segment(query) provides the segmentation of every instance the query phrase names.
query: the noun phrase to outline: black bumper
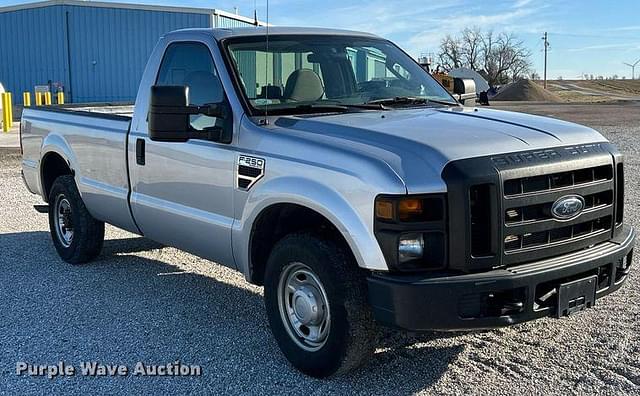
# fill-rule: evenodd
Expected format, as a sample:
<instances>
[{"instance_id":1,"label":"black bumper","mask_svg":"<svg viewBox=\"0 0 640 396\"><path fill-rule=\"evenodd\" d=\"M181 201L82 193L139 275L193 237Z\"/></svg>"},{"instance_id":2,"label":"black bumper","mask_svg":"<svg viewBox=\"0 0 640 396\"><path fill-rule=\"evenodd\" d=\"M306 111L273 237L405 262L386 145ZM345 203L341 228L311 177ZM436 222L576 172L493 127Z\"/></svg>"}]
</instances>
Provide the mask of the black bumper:
<instances>
[{"instance_id":1,"label":"black bumper","mask_svg":"<svg viewBox=\"0 0 640 396\"><path fill-rule=\"evenodd\" d=\"M376 320L383 324L414 331L435 330L483 329L506 326L542 317L557 315L559 286L576 280L592 278L596 280L596 299L616 291L626 280L631 263L636 232L630 227L625 225L618 237L585 250L522 265L480 273L453 276L447 275L425 277L373 274L368 278L369 298Z\"/></svg>"}]
</instances>

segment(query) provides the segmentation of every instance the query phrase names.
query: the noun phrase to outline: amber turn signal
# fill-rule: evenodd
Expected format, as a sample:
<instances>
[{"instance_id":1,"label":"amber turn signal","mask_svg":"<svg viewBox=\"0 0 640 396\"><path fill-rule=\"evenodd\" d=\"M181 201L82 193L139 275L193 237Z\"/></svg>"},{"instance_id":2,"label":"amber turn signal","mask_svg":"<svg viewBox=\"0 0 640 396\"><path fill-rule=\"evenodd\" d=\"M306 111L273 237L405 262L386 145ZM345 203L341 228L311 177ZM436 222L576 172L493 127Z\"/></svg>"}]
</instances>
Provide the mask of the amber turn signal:
<instances>
[{"instance_id":1,"label":"amber turn signal","mask_svg":"<svg viewBox=\"0 0 640 396\"><path fill-rule=\"evenodd\" d=\"M398 206L398 213L400 221L411 221L411 220L421 216L423 212L423 201L420 199L415 199L404 199L399 201Z\"/></svg>"},{"instance_id":2,"label":"amber turn signal","mask_svg":"<svg viewBox=\"0 0 640 396\"><path fill-rule=\"evenodd\" d=\"M443 220L444 216L444 200L439 196L435 194L429 195L393 197L378 197L375 203L375 218L378 220L388 222L410 223L429 222Z\"/></svg>"},{"instance_id":3,"label":"amber turn signal","mask_svg":"<svg viewBox=\"0 0 640 396\"><path fill-rule=\"evenodd\" d=\"M377 200L375 208L376 218L383 220L393 220L393 202L385 200Z\"/></svg>"}]
</instances>

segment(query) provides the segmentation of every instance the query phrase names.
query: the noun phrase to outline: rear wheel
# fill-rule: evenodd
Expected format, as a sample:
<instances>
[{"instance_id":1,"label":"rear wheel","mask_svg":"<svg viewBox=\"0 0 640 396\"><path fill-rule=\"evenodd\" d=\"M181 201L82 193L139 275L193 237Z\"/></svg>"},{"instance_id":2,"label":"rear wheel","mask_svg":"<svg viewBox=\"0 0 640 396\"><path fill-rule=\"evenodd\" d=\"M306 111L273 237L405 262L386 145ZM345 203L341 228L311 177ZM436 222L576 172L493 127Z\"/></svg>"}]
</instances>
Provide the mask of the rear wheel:
<instances>
[{"instance_id":1,"label":"rear wheel","mask_svg":"<svg viewBox=\"0 0 640 396\"><path fill-rule=\"evenodd\" d=\"M77 189L73 175L64 175L59 177L54 181L49 194L49 222L52 239L57 252L64 261L74 264L84 263L96 257L102 249L104 238L104 223L95 219L90 215L83 202Z\"/></svg>"},{"instance_id":2,"label":"rear wheel","mask_svg":"<svg viewBox=\"0 0 640 396\"><path fill-rule=\"evenodd\" d=\"M265 305L272 331L282 352L292 365L304 373L316 377L325 377L344 373L358 366L373 352L377 338L377 330L368 304L365 278L349 253L336 242L309 234L302 233L289 235L276 244L268 260L265 276Z\"/></svg>"}]
</instances>

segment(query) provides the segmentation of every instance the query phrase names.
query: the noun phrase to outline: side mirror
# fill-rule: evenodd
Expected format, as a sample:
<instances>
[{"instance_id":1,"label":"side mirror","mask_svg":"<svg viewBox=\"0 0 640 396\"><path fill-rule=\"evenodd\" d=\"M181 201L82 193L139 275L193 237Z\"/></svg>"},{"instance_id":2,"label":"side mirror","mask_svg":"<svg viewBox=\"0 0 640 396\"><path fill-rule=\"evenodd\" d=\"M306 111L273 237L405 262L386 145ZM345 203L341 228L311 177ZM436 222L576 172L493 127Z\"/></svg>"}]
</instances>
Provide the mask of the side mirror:
<instances>
[{"instance_id":1,"label":"side mirror","mask_svg":"<svg viewBox=\"0 0 640 396\"><path fill-rule=\"evenodd\" d=\"M454 96L460 103L465 104L465 101L469 99L476 99L476 87L474 79L458 78L457 77L453 79L453 90Z\"/></svg>"},{"instance_id":2,"label":"side mirror","mask_svg":"<svg viewBox=\"0 0 640 396\"><path fill-rule=\"evenodd\" d=\"M149 136L151 140L166 141L184 141L188 140L186 136L188 130L190 129L189 114L185 111L188 107L188 87L184 86L152 86L151 91L148 121Z\"/></svg>"},{"instance_id":3,"label":"side mirror","mask_svg":"<svg viewBox=\"0 0 640 396\"><path fill-rule=\"evenodd\" d=\"M227 108L222 104L215 104L200 106L189 105L189 88L185 86L161 86L155 85L151 87L148 117L148 129L150 139L155 141L176 142L184 142L190 139L220 140L221 130L216 128L208 128L202 131L193 130L190 123L190 116L200 114L212 117L227 118Z\"/></svg>"},{"instance_id":4,"label":"side mirror","mask_svg":"<svg viewBox=\"0 0 640 396\"><path fill-rule=\"evenodd\" d=\"M454 78L454 94L463 94L476 93L476 87L475 83L473 79L459 78Z\"/></svg>"}]
</instances>

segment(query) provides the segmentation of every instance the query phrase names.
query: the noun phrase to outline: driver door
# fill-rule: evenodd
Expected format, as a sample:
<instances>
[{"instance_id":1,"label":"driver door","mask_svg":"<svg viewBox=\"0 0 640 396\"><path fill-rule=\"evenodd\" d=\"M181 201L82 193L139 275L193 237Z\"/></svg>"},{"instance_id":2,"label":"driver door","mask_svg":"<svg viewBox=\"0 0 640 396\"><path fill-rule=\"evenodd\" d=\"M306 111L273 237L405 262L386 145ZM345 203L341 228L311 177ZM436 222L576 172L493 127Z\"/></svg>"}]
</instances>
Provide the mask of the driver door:
<instances>
[{"instance_id":1,"label":"driver door","mask_svg":"<svg viewBox=\"0 0 640 396\"><path fill-rule=\"evenodd\" d=\"M161 142L149 140L147 122L141 122L131 131L129 145L136 150L136 161L130 163L131 185L131 204L134 217L140 229L146 237L220 263L233 266L233 259L231 251L231 229L233 222L233 177L235 152L231 144L197 139L191 139L185 142ZM167 46L157 76L156 85L180 85L189 87L189 104L200 105L223 102L226 98L209 49L203 42L174 42ZM217 125L223 125L222 120L202 115L195 115L190 118L191 127L200 130ZM232 129L232 124L224 127Z\"/></svg>"}]
</instances>

